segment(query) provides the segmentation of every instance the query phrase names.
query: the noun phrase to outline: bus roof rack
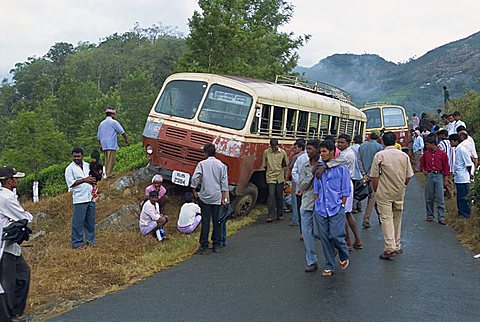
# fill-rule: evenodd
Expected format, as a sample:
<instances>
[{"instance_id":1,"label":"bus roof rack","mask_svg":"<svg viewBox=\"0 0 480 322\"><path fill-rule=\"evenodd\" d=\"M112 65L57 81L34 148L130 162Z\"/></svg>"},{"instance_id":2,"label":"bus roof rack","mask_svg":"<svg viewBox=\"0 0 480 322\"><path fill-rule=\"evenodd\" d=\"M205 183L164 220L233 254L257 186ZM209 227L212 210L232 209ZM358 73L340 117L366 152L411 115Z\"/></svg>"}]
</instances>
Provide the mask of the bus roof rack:
<instances>
[{"instance_id":1,"label":"bus roof rack","mask_svg":"<svg viewBox=\"0 0 480 322\"><path fill-rule=\"evenodd\" d=\"M316 93L322 95L334 98L347 103L352 103L350 99L349 93L335 86L319 81L313 80L306 78L297 76L285 75L276 75L275 83L308 91Z\"/></svg>"},{"instance_id":2,"label":"bus roof rack","mask_svg":"<svg viewBox=\"0 0 480 322\"><path fill-rule=\"evenodd\" d=\"M365 102L364 108L369 107L374 107L388 105L394 105L394 104L387 102L367 102L366 104Z\"/></svg>"}]
</instances>

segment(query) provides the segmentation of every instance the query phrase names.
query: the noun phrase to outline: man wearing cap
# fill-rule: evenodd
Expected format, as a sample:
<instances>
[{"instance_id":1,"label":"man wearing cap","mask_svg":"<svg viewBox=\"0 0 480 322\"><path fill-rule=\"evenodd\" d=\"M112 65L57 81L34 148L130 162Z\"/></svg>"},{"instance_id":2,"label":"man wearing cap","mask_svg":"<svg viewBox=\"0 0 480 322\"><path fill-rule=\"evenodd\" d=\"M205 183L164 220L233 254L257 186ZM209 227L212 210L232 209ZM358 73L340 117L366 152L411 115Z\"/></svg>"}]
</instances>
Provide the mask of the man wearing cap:
<instances>
[{"instance_id":1,"label":"man wearing cap","mask_svg":"<svg viewBox=\"0 0 480 322\"><path fill-rule=\"evenodd\" d=\"M105 158L105 162L106 176L110 177L116 162L116 152L119 148L117 141L117 133L123 136L126 144L129 144L128 136L119 122L115 119L116 111L109 107L106 111L106 118L99 124L97 138L100 144L100 148L104 153Z\"/></svg>"},{"instance_id":2,"label":"man wearing cap","mask_svg":"<svg viewBox=\"0 0 480 322\"><path fill-rule=\"evenodd\" d=\"M16 318L22 315L26 304L30 281L30 271L29 267L21 254L21 246L16 243L8 245L0 245L5 247L0 263L0 267L1 285L4 290L4 303L7 309L7 313L11 319ZM19 220L26 219L31 222L33 218L31 214L22 208L16 196L12 191L18 186L19 178L25 177L25 174L17 171L12 166L5 166L0 169L0 182L2 186L0 189L0 219L2 227L5 228L14 222Z\"/></svg>"},{"instance_id":3,"label":"man wearing cap","mask_svg":"<svg viewBox=\"0 0 480 322\"><path fill-rule=\"evenodd\" d=\"M163 178L164 177L159 174L157 174L153 176L152 180L152 184L148 186L145 190L145 201L149 199L149 194L153 191L157 191L158 194L158 198L157 202L159 206L160 212L162 214L164 214L164 211L167 204L169 200L168 196L166 195L167 191L165 187L163 185Z\"/></svg>"},{"instance_id":4,"label":"man wearing cap","mask_svg":"<svg viewBox=\"0 0 480 322\"><path fill-rule=\"evenodd\" d=\"M72 221L71 246L76 249L94 245L95 240L95 229L96 203L92 199L92 185L96 182L94 178L89 175L89 164L83 161L83 157L84 153L83 149L77 147L72 150L72 161L65 170L65 179L67 186L73 193L73 212ZM88 243L84 244L84 234Z\"/></svg>"}]
</instances>

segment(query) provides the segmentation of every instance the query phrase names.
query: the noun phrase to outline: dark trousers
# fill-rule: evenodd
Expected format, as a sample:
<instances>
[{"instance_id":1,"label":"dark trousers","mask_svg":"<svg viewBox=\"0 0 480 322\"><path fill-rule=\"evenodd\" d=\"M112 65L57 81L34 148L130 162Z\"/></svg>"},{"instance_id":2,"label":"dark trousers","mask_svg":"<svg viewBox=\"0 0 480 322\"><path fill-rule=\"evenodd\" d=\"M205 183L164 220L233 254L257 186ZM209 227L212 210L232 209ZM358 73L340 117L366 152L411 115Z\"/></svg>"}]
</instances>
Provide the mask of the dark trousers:
<instances>
[{"instance_id":1,"label":"dark trousers","mask_svg":"<svg viewBox=\"0 0 480 322\"><path fill-rule=\"evenodd\" d=\"M0 322L10 322L11 320L10 316L8 315L8 311L6 302L6 298L4 294L0 294Z\"/></svg>"},{"instance_id":2,"label":"dark trousers","mask_svg":"<svg viewBox=\"0 0 480 322\"><path fill-rule=\"evenodd\" d=\"M7 307L7 311L10 317L23 315L26 304L30 282L30 269L23 257L24 256L15 256L9 253L4 252L0 264L0 268L1 284L5 292L3 296Z\"/></svg>"},{"instance_id":3,"label":"dark trousers","mask_svg":"<svg viewBox=\"0 0 480 322\"><path fill-rule=\"evenodd\" d=\"M208 249L208 239L210 228L210 221L212 221L213 229L211 238L214 247L220 247L221 231L221 225L218 223L219 219L219 214L221 205L206 204L200 200L201 215L202 215L201 227L200 240L199 240L201 248Z\"/></svg>"},{"instance_id":4,"label":"dark trousers","mask_svg":"<svg viewBox=\"0 0 480 322\"><path fill-rule=\"evenodd\" d=\"M295 198L296 196L296 204L298 209L298 213L300 214L300 210L302 202L302 197L301 195L299 196L296 195ZM302 222L300 217L299 224L300 234L302 234Z\"/></svg>"},{"instance_id":5,"label":"dark trousers","mask_svg":"<svg viewBox=\"0 0 480 322\"><path fill-rule=\"evenodd\" d=\"M469 199L467 199L467 195L469 194L470 187L470 183L456 183L457 197L457 201L458 215L464 217L469 218L471 214L471 210L470 205L471 203Z\"/></svg>"},{"instance_id":6,"label":"dark trousers","mask_svg":"<svg viewBox=\"0 0 480 322\"><path fill-rule=\"evenodd\" d=\"M284 183L268 183L269 194L268 201L268 218L277 217L283 216L283 209L284 203L283 205L284 200L283 195Z\"/></svg>"}]
</instances>

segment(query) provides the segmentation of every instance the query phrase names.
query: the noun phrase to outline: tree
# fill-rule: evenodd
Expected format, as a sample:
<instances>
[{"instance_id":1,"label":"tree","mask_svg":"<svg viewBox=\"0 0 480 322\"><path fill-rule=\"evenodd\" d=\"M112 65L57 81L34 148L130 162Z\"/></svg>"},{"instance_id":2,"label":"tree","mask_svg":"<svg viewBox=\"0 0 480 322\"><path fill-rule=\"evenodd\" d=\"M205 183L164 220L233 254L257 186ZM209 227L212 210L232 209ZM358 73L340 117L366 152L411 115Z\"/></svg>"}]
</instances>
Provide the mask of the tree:
<instances>
[{"instance_id":1,"label":"tree","mask_svg":"<svg viewBox=\"0 0 480 322\"><path fill-rule=\"evenodd\" d=\"M2 155L3 164L10 164L21 171L30 172L37 172L41 169L54 164L68 160L70 147L67 141L64 134L58 130L53 121L45 114L32 111L24 111L18 113L17 117L8 123L7 128L9 135L9 139Z\"/></svg>"},{"instance_id":2,"label":"tree","mask_svg":"<svg viewBox=\"0 0 480 322\"><path fill-rule=\"evenodd\" d=\"M218 73L224 73L271 80L278 74L288 74L297 65L298 57L297 49L303 45L310 38L309 34L294 38L293 33L280 32L279 28L287 24L293 15L293 6L286 1L280 0L198 0L202 12L195 11L189 22L190 34L186 40L188 49L181 58L177 67L178 71L188 71Z\"/></svg>"}]
</instances>

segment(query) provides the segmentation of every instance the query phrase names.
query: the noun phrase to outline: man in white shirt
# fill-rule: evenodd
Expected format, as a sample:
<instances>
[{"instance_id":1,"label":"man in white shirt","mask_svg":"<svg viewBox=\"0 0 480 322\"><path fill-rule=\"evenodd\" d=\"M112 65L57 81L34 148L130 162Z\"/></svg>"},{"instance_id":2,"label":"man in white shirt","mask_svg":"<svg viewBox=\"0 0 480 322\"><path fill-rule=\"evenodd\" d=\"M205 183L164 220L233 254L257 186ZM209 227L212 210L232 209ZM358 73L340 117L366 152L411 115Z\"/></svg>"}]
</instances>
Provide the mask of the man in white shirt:
<instances>
[{"instance_id":1,"label":"man in white shirt","mask_svg":"<svg viewBox=\"0 0 480 322\"><path fill-rule=\"evenodd\" d=\"M455 111L452 115L453 115L453 119L456 121L454 122L455 128L455 133L457 133L461 130L457 129L461 126L465 127L466 129L466 124L462 121L461 121L460 117L461 115L459 111Z\"/></svg>"},{"instance_id":2,"label":"man in white shirt","mask_svg":"<svg viewBox=\"0 0 480 322\"><path fill-rule=\"evenodd\" d=\"M461 139L461 141L460 145L464 147L469 153L473 163L473 166L471 170L471 174L474 175L476 170L478 166L478 155L476 150L475 143L472 137L468 135L468 131L462 129L464 129L464 127L459 127L459 133L458 133Z\"/></svg>"},{"instance_id":3,"label":"man in white shirt","mask_svg":"<svg viewBox=\"0 0 480 322\"><path fill-rule=\"evenodd\" d=\"M4 303L7 309L7 313L10 319L18 318L23 314L28 294L30 282L30 269L28 265L21 254L21 245L14 243L7 245L6 241L2 241L0 247L4 247L4 251L0 263L1 284L4 291ZM0 219L2 228L6 228L11 224L19 220L25 219L31 222L33 216L21 207L16 196L12 191L18 186L19 178L25 177L25 174L17 171L10 166L5 166L0 169L0 182L2 186L0 189Z\"/></svg>"},{"instance_id":4,"label":"man in white shirt","mask_svg":"<svg viewBox=\"0 0 480 322\"><path fill-rule=\"evenodd\" d=\"M201 213L201 209L198 204L193 202L193 195L190 191L185 194L185 202L181 207L179 216L177 224L177 228L180 233L187 234L192 233L196 228L201 221L202 218Z\"/></svg>"},{"instance_id":5,"label":"man in white shirt","mask_svg":"<svg viewBox=\"0 0 480 322\"><path fill-rule=\"evenodd\" d=\"M72 221L71 246L76 249L94 245L95 240L95 229L96 203L92 199L92 188L96 179L89 175L89 164L83 161L83 157L84 153L83 149L77 147L72 150L72 157L73 161L69 164L65 170L65 178L67 186L73 193L73 212ZM84 234L86 238L86 245L84 241Z\"/></svg>"},{"instance_id":6,"label":"man in white shirt","mask_svg":"<svg viewBox=\"0 0 480 322\"><path fill-rule=\"evenodd\" d=\"M470 189L471 170L473 163L468 152L465 147L461 145L461 137L457 134L453 134L449 136L449 140L451 144L451 146L455 148L455 172L454 181L456 186L457 196L457 201L458 215L466 218L470 218L471 210L470 206L471 202L467 198Z\"/></svg>"}]
</instances>

